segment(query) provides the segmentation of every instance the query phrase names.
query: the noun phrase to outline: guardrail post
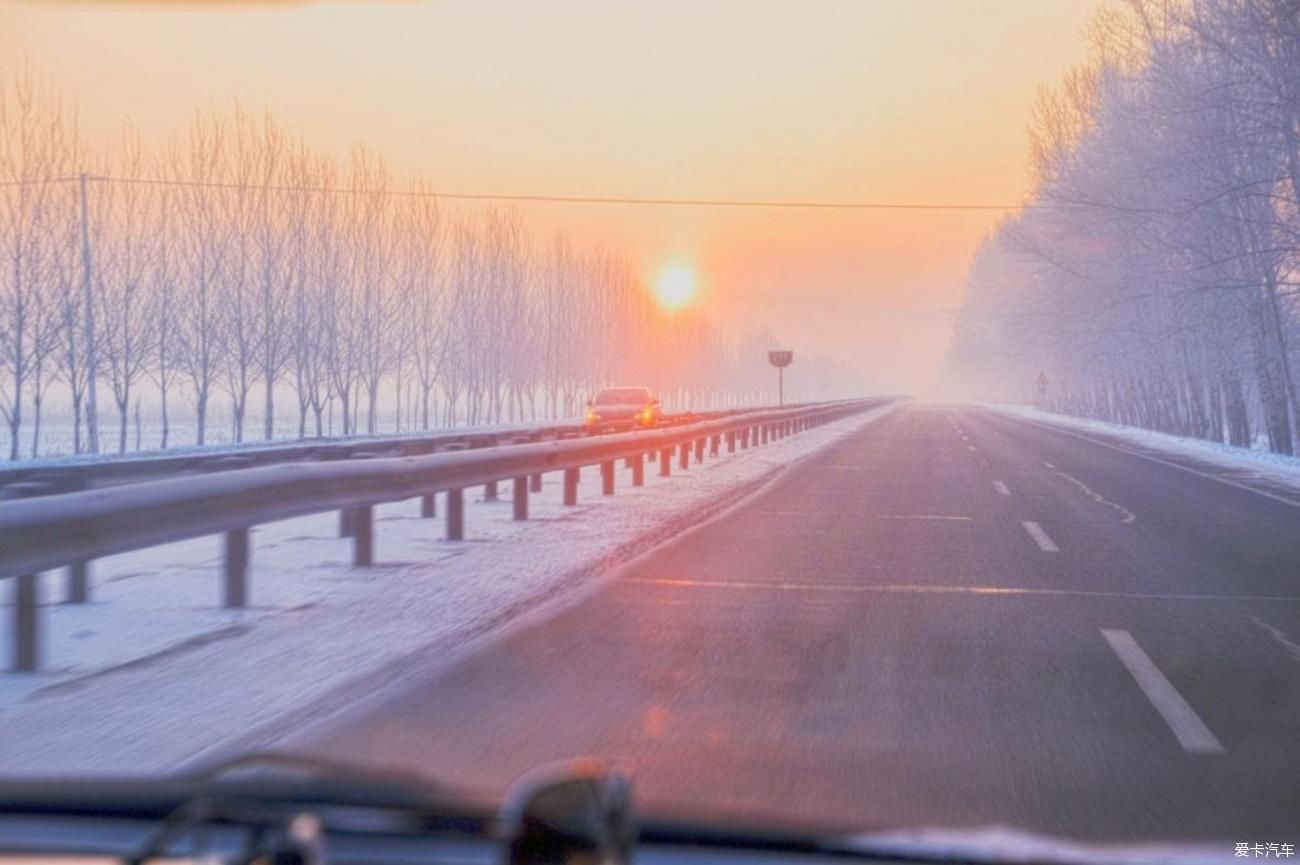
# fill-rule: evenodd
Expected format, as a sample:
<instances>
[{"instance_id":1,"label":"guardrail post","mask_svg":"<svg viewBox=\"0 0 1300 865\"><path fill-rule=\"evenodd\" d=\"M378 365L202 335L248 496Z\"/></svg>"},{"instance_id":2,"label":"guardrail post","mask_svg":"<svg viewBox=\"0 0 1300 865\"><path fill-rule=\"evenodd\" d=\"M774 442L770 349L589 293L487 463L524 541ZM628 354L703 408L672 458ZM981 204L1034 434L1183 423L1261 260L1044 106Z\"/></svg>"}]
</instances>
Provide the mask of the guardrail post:
<instances>
[{"instance_id":1,"label":"guardrail post","mask_svg":"<svg viewBox=\"0 0 1300 865\"><path fill-rule=\"evenodd\" d=\"M230 609L245 608L247 601L247 575L250 555L249 529L246 527L230 530L225 533L225 541L223 607Z\"/></svg>"},{"instance_id":2,"label":"guardrail post","mask_svg":"<svg viewBox=\"0 0 1300 865\"><path fill-rule=\"evenodd\" d=\"M351 508L344 508L339 511L339 537L352 537L355 532L353 514Z\"/></svg>"},{"instance_id":3,"label":"guardrail post","mask_svg":"<svg viewBox=\"0 0 1300 865\"><path fill-rule=\"evenodd\" d=\"M615 494L615 465L614 461L606 461L601 463L602 483L602 494L607 496Z\"/></svg>"},{"instance_id":4,"label":"guardrail post","mask_svg":"<svg viewBox=\"0 0 1300 865\"><path fill-rule=\"evenodd\" d=\"M689 467L690 459L690 442L683 442L678 445L679 467L684 470Z\"/></svg>"},{"instance_id":5,"label":"guardrail post","mask_svg":"<svg viewBox=\"0 0 1300 865\"><path fill-rule=\"evenodd\" d=\"M580 468L569 468L564 470L564 484L563 503L567 506L572 506L577 504L577 496L580 477Z\"/></svg>"},{"instance_id":6,"label":"guardrail post","mask_svg":"<svg viewBox=\"0 0 1300 865\"><path fill-rule=\"evenodd\" d=\"M703 462L705 446L705 438L701 437L695 441L694 448L695 452L694 457L696 464Z\"/></svg>"},{"instance_id":7,"label":"guardrail post","mask_svg":"<svg viewBox=\"0 0 1300 865\"><path fill-rule=\"evenodd\" d=\"M747 449L749 446L749 440L750 432L749 428L743 428L739 433L742 449Z\"/></svg>"},{"instance_id":8,"label":"guardrail post","mask_svg":"<svg viewBox=\"0 0 1300 865\"><path fill-rule=\"evenodd\" d=\"M38 574L25 574L14 577L13 609L14 613L13 628L14 639L11 669L16 672L35 672L39 667Z\"/></svg>"},{"instance_id":9,"label":"guardrail post","mask_svg":"<svg viewBox=\"0 0 1300 865\"><path fill-rule=\"evenodd\" d=\"M529 477L523 476L513 479L512 508L512 518L517 521L523 521L528 519Z\"/></svg>"},{"instance_id":10,"label":"guardrail post","mask_svg":"<svg viewBox=\"0 0 1300 865\"><path fill-rule=\"evenodd\" d=\"M88 603L89 598L89 573L90 563L86 561L79 561L70 565L68 569L67 597L65 603L74 604Z\"/></svg>"},{"instance_id":11,"label":"guardrail post","mask_svg":"<svg viewBox=\"0 0 1300 865\"><path fill-rule=\"evenodd\" d=\"M728 431L726 434L726 441L728 453L734 453L736 449L736 435L735 431Z\"/></svg>"},{"instance_id":12,"label":"guardrail post","mask_svg":"<svg viewBox=\"0 0 1300 865\"><path fill-rule=\"evenodd\" d=\"M463 489L456 488L448 490L446 496L446 540L461 541L464 536L464 502Z\"/></svg>"},{"instance_id":13,"label":"guardrail post","mask_svg":"<svg viewBox=\"0 0 1300 865\"><path fill-rule=\"evenodd\" d=\"M665 447L660 450L659 457L659 475L666 477L671 475L672 447Z\"/></svg>"},{"instance_id":14,"label":"guardrail post","mask_svg":"<svg viewBox=\"0 0 1300 865\"><path fill-rule=\"evenodd\" d=\"M490 502L499 500L498 481L494 480L486 483L484 487L484 494L485 500Z\"/></svg>"},{"instance_id":15,"label":"guardrail post","mask_svg":"<svg viewBox=\"0 0 1300 865\"><path fill-rule=\"evenodd\" d=\"M353 517L354 537L354 548L353 563L355 567L365 567L373 564L373 536L374 522L372 505L363 505L355 508Z\"/></svg>"},{"instance_id":16,"label":"guardrail post","mask_svg":"<svg viewBox=\"0 0 1300 865\"><path fill-rule=\"evenodd\" d=\"M639 487L644 485L644 454L637 454L631 458L632 476L632 486Z\"/></svg>"},{"instance_id":17,"label":"guardrail post","mask_svg":"<svg viewBox=\"0 0 1300 865\"><path fill-rule=\"evenodd\" d=\"M433 518L437 516L436 499L436 493L426 493L421 496L421 518Z\"/></svg>"},{"instance_id":18,"label":"guardrail post","mask_svg":"<svg viewBox=\"0 0 1300 865\"><path fill-rule=\"evenodd\" d=\"M769 428L768 424L760 424L758 434L760 444L765 444L768 442L769 434Z\"/></svg>"},{"instance_id":19,"label":"guardrail post","mask_svg":"<svg viewBox=\"0 0 1300 865\"><path fill-rule=\"evenodd\" d=\"M541 492L543 488L543 477L542 473L535 473L529 477L529 488L531 492Z\"/></svg>"},{"instance_id":20,"label":"guardrail post","mask_svg":"<svg viewBox=\"0 0 1300 865\"><path fill-rule=\"evenodd\" d=\"M710 438L710 456L715 458L719 455L720 449L720 444L721 436L716 434Z\"/></svg>"}]
</instances>

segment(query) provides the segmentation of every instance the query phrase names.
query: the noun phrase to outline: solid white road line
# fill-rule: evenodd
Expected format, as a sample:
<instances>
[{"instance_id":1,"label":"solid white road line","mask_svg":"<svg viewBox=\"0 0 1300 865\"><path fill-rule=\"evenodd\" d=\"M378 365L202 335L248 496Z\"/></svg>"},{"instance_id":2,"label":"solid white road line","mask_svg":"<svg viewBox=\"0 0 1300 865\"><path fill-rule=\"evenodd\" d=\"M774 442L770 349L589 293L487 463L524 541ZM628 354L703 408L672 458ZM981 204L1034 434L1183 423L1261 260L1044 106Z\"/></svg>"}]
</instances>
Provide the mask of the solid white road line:
<instances>
[{"instance_id":1,"label":"solid white road line","mask_svg":"<svg viewBox=\"0 0 1300 865\"><path fill-rule=\"evenodd\" d=\"M1197 753L1221 753L1224 749L1219 741L1126 630L1102 629L1102 634L1186 751Z\"/></svg>"},{"instance_id":2,"label":"solid white road line","mask_svg":"<svg viewBox=\"0 0 1300 865\"><path fill-rule=\"evenodd\" d=\"M1031 537L1044 552L1059 552L1059 549L1037 522L1029 521L1025 521L1021 523Z\"/></svg>"},{"instance_id":3,"label":"solid white road line","mask_svg":"<svg viewBox=\"0 0 1300 865\"><path fill-rule=\"evenodd\" d=\"M1276 596L1252 596L1166 593L1150 593L1017 587L887 584L717 581L671 578L626 578L623 583L703 589L795 591L867 594L909 594L1058 597L1232 603L1256 603L1289 604L1300 603L1300 595Z\"/></svg>"},{"instance_id":4,"label":"solid white road line","mask_svg":"<svg viewBox=\"0 0 1300 865\"><path fill-rule=\"evenodd\" d=\"M996 491L1001 495L1010 495L1009 490L1005 484L1001 480L992 482Z\"/></svg>"},{"instance_id":5,"label":"solid white road line","mask_svg":"<svg viewBox=\"0 0 1300 865\"><path fill-rule=\"evenodd\" d=\"M876 519L907 520L930 520L953 521L973 521L974 517L970 516L948 515L933 515L927 514L913 515L875 514Z\"/></svg>"}]
</instances>

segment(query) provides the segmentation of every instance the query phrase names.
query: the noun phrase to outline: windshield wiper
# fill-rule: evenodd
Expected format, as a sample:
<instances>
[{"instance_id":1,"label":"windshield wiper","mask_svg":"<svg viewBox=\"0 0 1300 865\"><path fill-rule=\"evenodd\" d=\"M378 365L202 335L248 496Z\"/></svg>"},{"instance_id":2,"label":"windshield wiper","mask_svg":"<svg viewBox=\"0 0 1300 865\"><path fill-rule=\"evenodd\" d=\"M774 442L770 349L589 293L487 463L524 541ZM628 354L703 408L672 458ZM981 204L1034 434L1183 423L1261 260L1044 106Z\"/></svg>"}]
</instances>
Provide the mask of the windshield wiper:
<instances>
[{"instance_id":1,"label":"windshield wiper","mask_svg":"<svg viewBox=\"0 0 1300 865\"><path fill-rule=\"evenodd\" d=\"M263 751L213 763L179 780L192 786L193 793L176 806L137 850L123 860L126 865L136 865L165 855L174 842L198 827L219 822L243 825L250 830L244 862L265 857L271 861L323 861L323 825L318 813L342 808L399 812L420 819L426 832L439 827L427 825L429 818L449 823L439 828L456 828L480 836L485 828L484 820L465 825L464 814L448 814L449 791L418 773L356 765L293 752Z\"/></svg>"}]
</instances>

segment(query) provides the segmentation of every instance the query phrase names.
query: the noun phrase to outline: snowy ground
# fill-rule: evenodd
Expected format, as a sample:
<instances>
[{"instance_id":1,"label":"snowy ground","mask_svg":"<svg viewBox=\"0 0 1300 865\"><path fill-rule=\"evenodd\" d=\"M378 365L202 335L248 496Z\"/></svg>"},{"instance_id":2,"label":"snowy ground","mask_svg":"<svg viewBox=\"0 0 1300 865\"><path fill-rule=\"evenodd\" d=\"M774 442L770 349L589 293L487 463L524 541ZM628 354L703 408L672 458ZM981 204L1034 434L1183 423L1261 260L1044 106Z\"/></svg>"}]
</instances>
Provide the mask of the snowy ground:
<instances>
[{"instance_id":1,"label":"snowy ground","mask_svg":"<svg viewBox=\"0 0 1300 865\"><path fill-rule=\"evenodd\" d=\"M219 538L201 538L101 560L93 565L93 604L60 606L62 573L42 576L45 671L34 675L0 673L0 774L161 772L205 759L220 750L263 744L287 728L319 720L314 704L355 703L484 637L505 623L575 593L629 558L697 523L765 482L787 465L893 410L888 406L777 442L662 477L648 463L645 488L632 489L628 470L620 469L616 497L601 497L597 470L584 470L578 507L563 507L559 475L546 475L543 493L531 495L529 522L511 521L510 484L501 484L501 502L466 499L466 542L443 541L442 496L437 520L420 519L418 499L384 506L376 511L376 567L350 568L350 541L337 538L337 513L320 514L259 527L253 533L250 609L237 612L220 609Z\"/></svg>"},{"instance_id":2,"label":"snowy ground","mask_svg":"<svg viewBox=\"0 0 1300 865\"><path fill-rule=\"evenodd\" d=\"M382 442L419 436L466 435L481 432L507 432L515 430L529 430L544 426L577 424L583 421L581 417L502 424L463 426L435 426L428 429L412 429L394 432L299 439L295 429L277 432L277 437L269 441L251 434L241 443L235 443L227 437L209 437L208 444L183 443L173 437L173 445L167 449L149 448L116 453L116 430L111 437L101 432L104 441L100 454L74 454L71 447L44 449L40 457L30 458L24 449L18 461L0 461L0 469L74 465L107 461L126 461L199 454L206 455L237 454L243 451L345 442L349 443ZM0 436L0 454L8 454L7 437ZM66 441L71 442L71 432Z\"/></svg>"},{"instance_id":3,"label":"snowy ground","mask_svg":"<svg viewBox=\"0 0 1300 865\"><path fill-rule=\"evenodd\" d=\"M1033 421L1055 425L1087 434L1099 435L1142 452L1177 457L1230 471L1231 478L1242 481L1263 481L1280 488L1300 493L1300 458L1157 432L1105 422L1051 413L1020 405L996 405L990 407L1000 412Z\"/></svg>"}]
</instances>

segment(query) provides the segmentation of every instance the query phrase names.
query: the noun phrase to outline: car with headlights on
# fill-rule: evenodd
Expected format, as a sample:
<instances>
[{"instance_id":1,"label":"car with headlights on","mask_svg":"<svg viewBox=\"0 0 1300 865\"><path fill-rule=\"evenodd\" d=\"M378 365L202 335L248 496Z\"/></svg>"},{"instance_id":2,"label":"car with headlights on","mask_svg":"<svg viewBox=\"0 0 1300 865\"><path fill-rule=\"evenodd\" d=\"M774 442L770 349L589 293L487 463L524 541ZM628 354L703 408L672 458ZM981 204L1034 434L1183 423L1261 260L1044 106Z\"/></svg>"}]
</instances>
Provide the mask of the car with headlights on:
<instances>
[{"instance_id":1,"label":"car with headlights on","mask_svg":"<svg viewBox=\"0 0 1300 865\"><path fill-rule=\"evenodd\" d=\"M648 387L608 387L599 391L588 401L584 424L589 432L599 432L657 427L662 417L660 401Z\"/></svg>"}]
</instances>

